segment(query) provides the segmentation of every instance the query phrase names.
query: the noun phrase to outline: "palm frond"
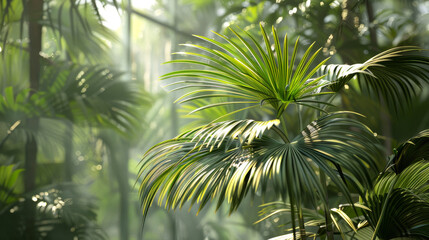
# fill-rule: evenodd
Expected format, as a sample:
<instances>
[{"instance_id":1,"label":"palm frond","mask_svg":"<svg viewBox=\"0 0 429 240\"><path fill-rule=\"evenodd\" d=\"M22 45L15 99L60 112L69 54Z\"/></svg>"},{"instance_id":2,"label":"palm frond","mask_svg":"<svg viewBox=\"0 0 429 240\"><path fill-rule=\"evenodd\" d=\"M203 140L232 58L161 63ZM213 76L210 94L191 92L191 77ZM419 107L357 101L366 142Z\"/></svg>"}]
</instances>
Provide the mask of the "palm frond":
<instances>
[{"instance_id":1,"label":"palm frond","mask_svg":"<svg viewBox=\"0 0 429 240\"><path fill-rule=\"evenodd\" d=\"M260 138L263 136L264 132L274 126L278 126L281 122L277 119L274 120L266 121L242 120L237 120L227 121L219 123L214 123L202 128L195 133L195 135L191 141L195 143L200 149L204 147L209 148L211 151L214 147L219 148L224 142L227 137L227 143L226 147L228 150L230 142L237 140L240 142L240 146L245 145L250 145L255 138Z\"/></svg>"},{"instance_id":2,"label":"palm frond","mask_svg":"<svg viewBox=\"0 0 429 240\"><path fill-rule=\"evenodd\" d=\"M423 83L429 83L429 58L423 54L421 48L412 46L403 46L390 49L379 54L371 58L362 64L344 65L328 65L320 67L319 75L325 75L328 80L332 82L329 88L336 92L343 88L345 84L355 77L356 77L361 88L378 97L383 97L386 103L396 107L403 107L410 104L418 89L421 88Z\"/></svg>"},{"instance_id":3,"label":"palm frond","mask_svg":"<svg viewBox=\"0 0 429 240\"><path fill-rule=\"evenodd\" d=\"M401 172L397 174L393 172L385 173L378 178L373 189L368 191L363 199L365 206L371 210L361 214L375 231L371 233L382 239L389 239L397 237L412 237L416 239L425 239L429 237L428 233L429 227L429 200L427 196L429 190L428 186L429 178L429 162L425 160L416 162L407 167ZM357 230L358 235L360 230Z\"/></svg>"},{"instance_id":4,"label":"palm frond","mask_svg":"<svg viewBox=\"0 0 429 240\"><path fill-rule=\"evenodd\" d=\"M373 187L366 191L365 195L362 195L362 201L358 206L366 211L359 212L346 211L345 216L341 215L342 219L347 220L353 218L361 220L360 225L364 228L358 230L356 234L352 234L352 237L372 235L373 240L375 236L384 239L389 239L397 237L411 237L417 239L425 239L429 237L428 233L429 227L429 200L428 196L429 190L429 163L427 157L427 145L428 131L424 130L404 143L399 146L392 157L386 168L376 180ZM366 225L370 225L374 231L368 231ZM364 216L365 221L361 221ZM359 234L363 232L366 234Z\"/></svg>"},{"instance_id":5,"label":"palm frond","mask_svg":"<svg viewBox=\"0 0 429 240\"><path fill-rule=\"evenodd\" d=\"M236 210L243 198L250 192L260 191L264 196L268 185L272 186L277 194L286 200L286 195L295 200L292 205L299 204L309 191L313 192L312 196L314 201L323 201L323 189L315 169L320 167L351 203L351 199L345 181L358 188L372 183L370 169L378 169L373 159L379 151L374 144L374 136L366 127L355 120L340 117L344 112L327 115L307 126L304 131L290 142L286 142L269 134L275 126L276 121L259 122L248 120L216 123L182 135L177 138L160 143L148 151L143 158L139 176L142 180L139 191L145 217L158 192L158 203L169 209L183 206L188 200L192 205L199 204L199 211L211 200L217 199L217 208L226 200L230 205L230 212ZM347 178L348 174L354 175L356 178ZM367 151L360 151L363 145Z\"/></svg>"},{"instance_id":6,"label":"palm frond","mask_svg":"<svg viewBox=\"0 0 429 240\"><path fill-rule=\"evenodd\" d=\"M288 215L292 212L292 206L284 202L278 201L276 202L271 202L260 205L262 209L259 211L259 215L261 218L254 223L256 224L275 216ZM305 226L320 226L326 223L323 214L319 213L318 211L306 208L303 208L303 215L306 220ZM290 219L282 223L290 225L292 220Z\"/></svg>"},{"instance_id":7,"label":"palm frond","mask_svg":"<svg viewBox=\"0 0 429 240\"><path fill-rule=\"evenodd\" d=\"M119 133L127 133L132 132L137 128L141 127L140 121L140 117L135 109L148 103L148 99L146 99L134 82L122 80L122 73L102 66L82 66L70 64L60 64L55 68L47 68L41 80L41 89L45 94L43 103L53 116L57 115L65 117L77 123L96 123L102 126L107 126L117 130Z\"/></svg>"},{"instance_id":8,"label":"palm frond","mask_svg":"<svg viewBox=\"0 0 429 240\"><path fill-rule=\"evenodd\" d=\"M22 169L17 169L15 165L2 165L4 166L0 166L0 215L5 211L5 207L12 202L16 201L17 199L17 195L15 189L19 174L24 170Z\"/></svg>"},{"instance_id":9,"label":"palm frond","mask_svg":"<svg viewBox=\"0 0 429 240\"><path fill-rule=\"evenodd\" d=\"M429 211L429 202L425 201L421 196L417 195L411 189L398 188L393 190L390 195L373 195L367 199L368 203L371 207L372 211L368 213L370 224L374 227L378 225L379 227L376 233L377 236L382 239L388 239L405 236L412 237L416 239L427 239L429 236L429 223L428 219ZM382 211L384 204L388 204L385 212Z\"/></svg>"},{"instance_id":10,"label":"palm frond","mask_svg":"<svg viewBox=\"0 0 429 240\"><path fill-rule=\"evenodd\" d=\"M362 220L361 213L363 210L367 211L371 211L369 208L358 203L354 203L352 204L342 204L337 208L332 208L329 215L336 226L337 230L343 237L351 234L350 232L357 234L358 231L367 226L366 220ZM284 215L288 216L281 222L285 225L290 225L292 220L290 219L292 210L292 206L290 204L282 202L270 202L259 206L262 208L259 212L260 218L256 223L264 221L270 218L278 218ZM318 211L306 208L303 208L303 214L305 221L305 226L309 226L318 227L317 236L321 237L326 231L326 224L324 215L320 210ZM341 220L342 220L346 223L344 225ZM287 231L291 231L291 229L287 229ZM349 231L350 228L353 231Z\"/></svg>"},{"instance_id":11,"label":"palm frond","mask_svg":"<svg viewBox=\"0 0 429 240\"><path fill-rule=\"evenodd\" d=\"M264 117L268 115L272 115L271 109L267 108L257 108L249 106L248 110L243 111L235 105L220 105L216 107L203 109L205 110L197 111L197 109L205 108L203 107L205 106L224 102L228 100L224 98L213 98L209 99L201 99L192 101L182 105L179 109L180 117L186 119L186 125L181 128L185 131L195 128L199 126L206 125L214 122L237 119L245 119L249 116L255 119L264 119Z\"/></svg>"},{"instance_id":12,"label":"palm frond","mask_svg":"<svg viewBox=\"0 0 429 240\"><path fill-rule=\"evenodd\" d=\"M427 129L422 131L415 136L400 145L395 149L387 168L391 168L397 174L401 173L405 168L416 162L424 159L429 160L429 129Z\"/></svg>"},{"instance_id":13,"label":"palm frond","mask_svg":"<svg viewBox=\"0 0 429 240\"><path fill-rule=\"evenodd\" d=\"M326 59L313 68L311 67L320 50L312 53L313 44L309 46L299 62L295 63L298 49L298 40L297 40L291 57L289 53L287 37L285 35L283 46L280 44L280 40L275 29L272 29L274 50L271 48L272 44L267 34L261 24L261 31L265 47L265 50L258 41L245 31L238 32L230 27L230 31L236 36L232 38L215 33L223 42L200 36L196 36L212 45L215 49L211 49L203 46L191 44L184 45L203 52L180 52L179 54L195 57L195 59L180 59L167 62L188 65L188 69L175 71L164 75L160 79L179 78L186 78L186 80L175 82L170 85L184 84L177 89L200 87L199 89L188 93L177 100L182 102L213 97L227 97L238 100L234 102L227 102L226 104L240 103L257 105L267 102L275 109L278 118L290 103L312 106L314 102L321 104L327 104L311 98L325 93L316 92L318 88L326 87L329 83L321 84L322 77L312 78L315 73L328 60ZM206 69L195 69L190 66L199 66Z\"/></svg>"}]
</instances>

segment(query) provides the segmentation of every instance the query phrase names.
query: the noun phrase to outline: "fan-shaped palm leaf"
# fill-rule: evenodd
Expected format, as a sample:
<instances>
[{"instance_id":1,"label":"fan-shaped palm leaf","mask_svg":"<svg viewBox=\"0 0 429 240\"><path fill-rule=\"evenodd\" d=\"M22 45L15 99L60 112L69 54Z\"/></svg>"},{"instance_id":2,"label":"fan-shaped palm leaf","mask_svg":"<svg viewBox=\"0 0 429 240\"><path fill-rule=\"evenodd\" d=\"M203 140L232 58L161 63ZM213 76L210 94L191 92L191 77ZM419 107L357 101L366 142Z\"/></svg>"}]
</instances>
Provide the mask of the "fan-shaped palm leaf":
<instances>
[{"instance_id":1,"label":"fan-shaped palm leaf","mask_svg":"<svg viewBox=\"0 0 429 240\"><path fill-rule=\"evenodd\" d=\"M201 99L192 101L182 105L179 111L181 118L186 118L186 125L181 129L189 130L200 126L219 121L221 118L224 122L225 120L240 119L244 119L248 116L252 116L252 118L259 119L263 119L267 115L272 115L271 109L266 108L250 109L247 111L242 111L239 106L233 105L220 105L216 107L212 108L207 108L203 110L195 112L195 110L211 104L221 103L229 100L225 98L212 98L210 99Z\"/></svg>"},{"instance_id":2,"label":"fan-shaped palm leaf","mask_svg":"<svg viewBox=\"0 0 429 240\"><path fill-rule=\"evenodd\" d=\"M70 64L61 64L55 68L47 68L42 78L41 87L42 91L46 92L45 99L46 108L50 110L52 116L63 116L77 123L92 122L115 129L122 133L131 132L140 127L140 117L134 108L147 103L147 101L133 82L123 80L121 72L115 71L103 66L81 66Z\"/></svg>"},{"instance_id":3,"label":"fan-shaped palm leaf","mask_svg":"<svg viewBox=\"0 0 429 240\"><path fill-rule=\"evenodd\" d=\"M384 172L377 179L372 188L362 195L361 202L363 211L359 214L346 211L344 215L339 216L347 221L353 218L360 220L359 224L362 229L353 234L347 234L353 239L368 239L370 233L374 240L376 236L382 239L390 239L400 237L411 237L414 239L427 239L429 230L429 220L427 216L429 215L429 163L427 159L427 135L428 131L425 130L420 133L406 142L400 145L391 160ZM369 224L373 230L367 230ZM361 221L363 216L366 220Z\"/></svg>"},{"instance_id":4,"label":"fan-shaped palm leaf","mask_svg":"<svg viewBox=\"0 0 429 240\"><path fill-rule=\"evenodd\" d=\"M262 209L258 212L261 217L256 223L258 223L272 217L284 214L290 215L292 208L290 204L283 202L277 201L279 202L272 202L260 205ZM326 223L323 214L311 209L303 208L303 214L307 221L306 220L305 226L319 226ZM284 222L285 226L286 224L290 225L293 220L289 220Z\"/></svg>"},{"instance_id":5,"label":"fan-shaped palm leaf","mask_svg":"<svg viewBox=\"0 0 429 240\"><path fill-rule=\"evenodd\" d=\"M230 212L234 211L247 193L261 191L264 195L269 182L278 195L285 199L288 195L292 205L297 207L299 215L303 198L308 198L318 201L323 201L323 189L316 170L324 171L351 203L348 189L342 177L358 189L370 184L370 168L378 169L373 159L379 153L374 144L374 136L365 126L354 120L340 117L340 113L334 113L323 117L312 123L300 134L291 141L268 134L276 129L277 120L260 122L251 120L231 121L217 123L183 134L177 138L160 143L148 151L142 161L140 195L145 216L158 191L158 204L165 202L166 209L181 207L189 200L192 205L198 203L200 211L210 200L217 199L217 208L226 200L230 205ZM312 192L309 197L305 192ZM363 146L367 151L362 151Z\"/></svg>"},{"instance_id":6,"label":"fan-shaped palm leaf","mask_svg":"<svg viewBox=\"0 0 429 240\"><path fill-rule=\"evenodd\" d=\"M252 107L267 102L275 109L278 118L291 102L306 106L315 107L313 103L325 103L313 100L313 97L323 94L317 90L330 84L320 81L323 76L313 79L313 75L325 63L327 58L312 69L312 64L321 49L311 54L313 45L309 46L299 62L295 65L298 48L298 39L296 43L291 56L289 56L288 41L285 35L282 47L276 29L272 28L274 49L271 48L272 44L267 34L261 24L261 31L264 39L265 49L248 33L243 30L241 34L230 28L236 38L232 39L220 34L216 35L225 41L223 42L200 36L196 36L206 41L217 49L211 49L203 46L191 44L184 45L201 51L204 53L190 52L181 52L180 54L196 57L196 59L182 59L170 61L170 63L176 63L201 66L208 69L189 69L175 71L164 75L160 79L166 79L185 76L186 80L173 83L171 85L186 84L174 90L199 87L198 89L189 92L178 99L179 102L185 102L197 99L213 97L228 97L238 100L210 105L197 109L199 110L224 104L253 104Z\"/></svg>"},{"instance_id":7,"label":"fan-shaped palm leaf","mask_svg":"<svg viewBox=\"0 0 429 240\"><path fill-rule=\"evenodd\" d=\"M411 46L403 46L390 49L379 54L371 58L362 64L344 65L328 65L320 67L319 75L326 75L326 78L333 83L330 87L333 91L337 92L349 81L356 76L361 89L365 89L369 92L384 98L387 104L391 104L396 107L400 106L403 107L410 103L418 88L422 88L422 82L429 83L429 58L422 53L422 48Z\"/></svg>"},{"instance_id":8,"label":"fan-shaped palm leaf","mask_svg":"<svg viewBox=\"0 0 429 240\"><path fill-rule=\"evenodd\" d=\"M428 130L424 130L398 147L387 166L383 174L379 176L372 189L368 191L362 199L364 204L372 211L363 212L363 215L374 230L372 233L373 239L377 236L382 239L389 239L397 237L412 237L418 239L425 239L429 237L429 220L427 216L429 215L429 163L427 159L427 146Z\"/></svg>"},{"instance_id":9,"label":"fan-shaped palm leaf","mask_svg":"<svg viewBox=\"0 0 429 240\"><path fill-rule=\"evenodd\" d=\"M415 237L419 239L425 239L429 237L429 220L427 216L429 215L429 200L427 196L429 190L428 186L429 178L429 161L419 161L407 167L400 174L388 173L380 177L373 190L368 193L365 200L372 211L368 213L368 221L375 229L375 235L383 239L387 239L404 236Z\"/></svg>"},{"instance_id":10,"label":"fan-shaped palm leaf","mask_svg":"<svg viewBox=\"0 0 429 240\"><path fill-rule=\"evenodd\" d=\"M371 210L366 207L360 204L355 203L353 204L346 204L342 205L338 208L332 208L330 211L330 217L334 223L342 237L346 239L345 237L348 231L343 231L350 228L355 232L362 227L362 224L355 225L355 221L354 216L352 217L350 216L354 213L362 211L358 209ZM286 215L289 217L293 207L289 204L282 202L271 202L259 206L262 208L259 214L262 217L256 223L261 222L270 218L276 217L277 218L282 216L280 215ZM317 232L316 236L323 238L323 235L326 234L326 226L325 217L323 212L310 209L306 208L303 208L303 213L305 220L305 226L314 226L319 228ZM290 218L286 218L287 220L282 222L286 225L290 226L291 222ZM345 225L341 222L337 220L336 216L339 216L339 219L345 220ZM287 229L287 231L291 231L291 229Z\"/></svg>"},{"instance_id":11,"label":"fan-shaped palm leaf","mask_svg":"<svg viewBox=\"0 0 429 240\"><path fill-rule=\"evenodd\" d=\"M400 173L407 167L413 163L424 159L429 160L429 129L426 129L402 144L397 147L394 151L395 152L387 168L391 167L394 172L398 174Z\"/></svg>"}]
</instances>

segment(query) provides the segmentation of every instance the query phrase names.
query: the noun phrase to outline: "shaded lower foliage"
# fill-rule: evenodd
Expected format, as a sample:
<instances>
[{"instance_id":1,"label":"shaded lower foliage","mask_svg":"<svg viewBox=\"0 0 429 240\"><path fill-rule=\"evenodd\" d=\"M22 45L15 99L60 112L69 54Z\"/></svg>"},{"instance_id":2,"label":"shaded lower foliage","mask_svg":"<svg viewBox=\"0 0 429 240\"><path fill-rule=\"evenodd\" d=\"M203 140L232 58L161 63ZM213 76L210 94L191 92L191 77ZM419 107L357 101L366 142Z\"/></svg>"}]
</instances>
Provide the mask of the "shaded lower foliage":
<instances>
[{"instance_id":1,"label":"shaded lower foliage","mask_svg":"<svg viewBox=\"0 0 429 240\"><path fill-rule=\"evenodd\" d=\"M93 197L86 195L82 189L72 184L61 184L44 187L32 194L27 194L20 197L14 202L7 205L0 214L0 231L2 234L2 239L22 239L26 230L26 210L29 205L33 209L35 213L34 217L35 223L34 229L36 233L37 239L62 239L66 240L81 239L107 239L106 235L102 229L97 225L96 220L97 216L96 212L97 208Z\"/></svg>"}]
</instances>

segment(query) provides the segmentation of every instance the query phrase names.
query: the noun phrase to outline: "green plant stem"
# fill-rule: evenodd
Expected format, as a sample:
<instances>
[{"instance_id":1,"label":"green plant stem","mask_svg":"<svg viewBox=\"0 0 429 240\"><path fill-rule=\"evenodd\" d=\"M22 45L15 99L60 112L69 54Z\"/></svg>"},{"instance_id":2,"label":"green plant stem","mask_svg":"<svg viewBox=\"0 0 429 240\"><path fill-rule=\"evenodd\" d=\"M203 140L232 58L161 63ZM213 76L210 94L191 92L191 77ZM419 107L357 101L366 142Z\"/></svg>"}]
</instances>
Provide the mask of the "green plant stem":
<instances>
[{"instance_id":1,"label":"green plant stem","mask_svg":"<svg viewBox=\"0 0 429 240\"><path fill-rule=\"evenodd\" d=\"M329 98L327 102L328 103L332 103L332 102L337 95L337 93L333 93ZM327 104L323 106L323 110L327 110L325 109L329 106ZM318 117L320 116L320 112L318 109L317 112Z\"/></svg>"},{"instance_id":2,"label":"green plant stem","mask_svg":"<svg viewBox=\"0 0 429 240\"><path fill-rule=\"evenodd\" d=\"M297 239L296 236L296 229L295 216L295 212L294 205L295 207L293 192L288 185L289 199L289 200L291 208L291 218L292 228L293 238L294 240ZM290 180L291 179L286 180L289 182Z\"/></svg>"},{"instance_id":3,"label":"green plant stem","mask_svg":"<svg viewBox=\"0 0 429 240\"><path fill-rule=\"evenodd\" d=\"M301 132L303 129L303 123L301 111L302 109L300 105L296 104L296 109L298 113L299 123L299 128Z\"/></svg>"},{"instance_id":4,"label":"green plant stem","mask_svg":"<svg viewBox=\"0 0 429 240\"><path fill-rule=\"evenodd\" d=\"M298 206L298 220L300 231L300 238L301 240L305 240L307 239L304 220L302 209L302 207L300 206Z\"/></svg>"},{"instance_id":5,"label":"green plant stem","mask_svg":"<svg viewBox=\"0 0 429 240\"><path fill-rule=\"evenodd\" d=\"M324 215L325 219L326 231L327 239L330 240L334 240L334 236L332 226L332 221L330 217L330 214L329 201L327 188L326 175L319 167L319 174L320 180L324 189L324 194L325 198L324 201Z\"/></svg>"},{"instance_id":6,"label":"green plant stem","mask_svg":"<svg viewBox=\"0 0 429 240\"><path fill-rule=\"evenodd\" d=\"M381 225L382 220L385 212L386 211L389 200L390 197L398 179L399 179L399 175L398 177L397 175L391 186L390 187L385 203L383 205L381 213L379 218L377 222L377 224L372 237L371 240L375 240L376 238L376 234L377 234L379 229Z\"/></svg>"},{"instance_id":7,"label":"green plant stem","mask_svg":"<svg viewBox=\"0 0 429 240\"><path fill-rule=\"evenodd\" d=\"M281 129L276 126L273 126L272 128L282 139L285 143L290 143L290 141L286 135Z\"/></svg>"}]
</instances>

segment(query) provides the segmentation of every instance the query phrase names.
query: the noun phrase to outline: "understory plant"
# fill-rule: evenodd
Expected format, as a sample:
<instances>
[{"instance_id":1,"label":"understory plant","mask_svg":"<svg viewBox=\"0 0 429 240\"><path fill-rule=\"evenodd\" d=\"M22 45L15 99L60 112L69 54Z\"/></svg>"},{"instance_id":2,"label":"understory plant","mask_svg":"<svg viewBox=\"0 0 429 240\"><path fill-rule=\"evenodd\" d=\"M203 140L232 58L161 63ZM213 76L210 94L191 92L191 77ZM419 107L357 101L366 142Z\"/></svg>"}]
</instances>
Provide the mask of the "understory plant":
<instances>
[{"instance_id":1,"label":"understory plant","mask_svg":"<svg viewBox=\"0 0 429 240\"><path fill-rule=\"evenodd\" d=\"M320 49L313 51L314 42L304 50L300 50L298 39L291 46L287 36L279 36L274 27L270 37L261 25L262 41L243 30L229 28L232 37L216 33L216 39L198 36L211 47L185 43L184 48L192 50L177 53L189 57L168 62L178 66L175 71L162 75L161 80L174 79L168 86L185 93L176 100L180 103L198 101L200 106L191 113L232 105L236 108L222 117L237 116L237 112L247 112L250 118L223 121L220 117L210 123L184 132L175 138L159 143L146 152L142 160L139 178L141 182L139 190L144 218L148 213L149 207L155 201L169 209L181 208L187 203L201 210L211 201L219 208L225 201L229 206L230 213L234 212L247 195L265 196L273 191L279 202L265 204L262 213L267 218L283 211L288 214L287 234L281 239L304 239L311 237L334 239L335 235L352 238L340 227L343 222L357 232L357 228L348 214L362 215L375 230L371 233L381 238L385 238L377 222L390 206L374 190L381 178L376 176L386 167L385 155L377 137L362 121L365 116L355 112L341 110L337 97L344 93L344 88L354 88L367 93L397 109L406 108L415 94L429 81L428 73L429 59L423 55L421 49L409 46L397 47L378 54L364 63L351 65L326 65L328 59L320 59ZM352 210L346 213L340 208L333 208L332 190L342 194L341 200ZM374 201L383 209L379 215L370 211ZM388 198L395 194L402 196L411 194L393 191L394 187L388 187ZM419 193L427 195L427 187L419 187ZM404 225L402 233L406 233L408 225ZM428 203L427 198L422 197L424 204ZM420 223L429 224L427 218ZM264 116L253 120L252 116Z\"/></svg>"}]
</instances>

